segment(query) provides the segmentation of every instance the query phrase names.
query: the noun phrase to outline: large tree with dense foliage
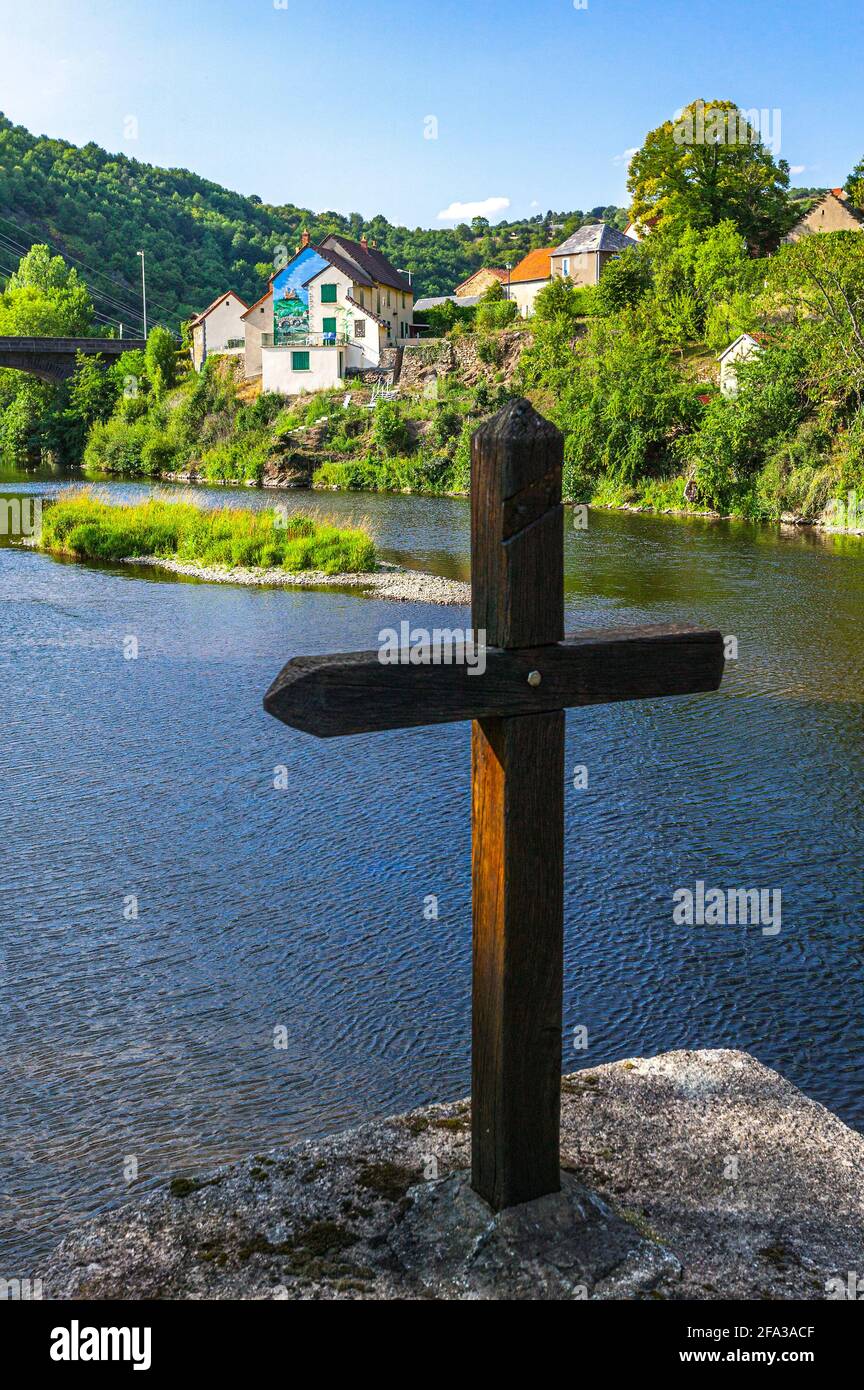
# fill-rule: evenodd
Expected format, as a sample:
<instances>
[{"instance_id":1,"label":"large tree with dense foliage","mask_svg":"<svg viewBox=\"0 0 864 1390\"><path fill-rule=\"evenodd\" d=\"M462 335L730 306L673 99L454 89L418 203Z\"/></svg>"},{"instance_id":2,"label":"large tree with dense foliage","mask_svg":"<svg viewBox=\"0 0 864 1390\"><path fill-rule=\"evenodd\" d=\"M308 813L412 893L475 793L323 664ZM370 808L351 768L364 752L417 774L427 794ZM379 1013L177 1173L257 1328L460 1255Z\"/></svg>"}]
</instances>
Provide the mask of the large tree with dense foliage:
<instances>
[{"instance_id":1,"label":"large tree with dense foliage","mask_svg":"<svg viewBox=\"0 0 864 1390\"><path fill-rule=\"evenodd\" d=\"M631 214L636 222L644 225L655 220L678 231L688 226L703 229L731 220L754 253L770 250L792 223L788 197L789 167L785 160L777 160L734 103L726 101L694 102L685 107L679 119L667 121L650 132L629 165L628 188L633 198Z\"/></svg>"},{"instance_id":2,"label":"large tree with dense foliage","mask_svg":"<svg viewBox=\"0 0 864 1390\"><path fill-rule=\"evenodd\" d=\"M88 336L93 330L94 312L90 295L75 269L68 266L61 256L52 256L47 246L37 243L21 259L17 268L9 277L5 290L0 296L0 334L19 336L37 335L54 336Z\"/></svg>"}]
</instances>

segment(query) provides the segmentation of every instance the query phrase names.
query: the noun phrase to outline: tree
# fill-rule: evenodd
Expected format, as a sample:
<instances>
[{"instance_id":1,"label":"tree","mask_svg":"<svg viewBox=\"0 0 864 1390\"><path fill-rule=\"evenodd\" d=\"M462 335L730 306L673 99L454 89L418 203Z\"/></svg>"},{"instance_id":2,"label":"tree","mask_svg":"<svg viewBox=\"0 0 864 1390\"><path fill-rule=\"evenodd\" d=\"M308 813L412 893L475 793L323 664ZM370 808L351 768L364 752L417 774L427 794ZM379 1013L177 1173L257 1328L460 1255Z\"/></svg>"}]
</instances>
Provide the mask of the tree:
<instances>
[{"instance_id":1,"label":"tree","mask_svg":"<svg viewBox=\"0 0 864 1390\"><path fill-rule=\"evenodd\" d=\"M599 313L607 315L635 305L650 291L652 284L651 254L646 242L625 250L607 264L595 292L595 302Z\"/></svg>"},{"instance_id":2,"label":"tree","mask_svg":"<svg viewBox=\"0 0 864 1390\"><path fill-rule=\"evenodd\" d=\"M480 297L480 303L492 303L499 302L507 298L506 292L501 281L495 278L483 292Z\"/></svg>"},{"instance_id":3,"label":"tree","mask_svg":"<svg viewBox=\"0 0 864 1390\"><path fill-rule=\"evenodd\" d=\"M862 397L864 393L864 236L851 230L805 237L783 247L769 267L768 292L774 308L792 314L807 345L811 382L818 378L820 394Z\"/></svg>"},{"instance_id":4,"label":"tree","mask_svg":"<svg viewBox=\"0 0 864 1390\"><path fill-rule=\"evenodd\" d=\"M47 246L36 244L21 258L17 270L10 276L5 290L0 297L0 333L18 336L87 336L93 331L93 306L87 287L80 280L76 270L67 266L62 257L52 256Z\"/></svg>"},{"instance_id":5,"label":"tree","mask_svg":"<svg viewBox=\"0 0 864 1390\"><path fill-rule=\"evenodd\" d=\"M847 179L844 188L849 197L850 201L856 208L864 209L864 157L856 165Z\"/></svg>"},{"instance_id":6,"label":"tree","mask_svg":"<svg viewBox=\"0 0 864 1390\"><path fill-rule=\"evenodd\" d=\"M788 199L789 167L785 160L775 161L756 129L734 103L726 101L692 102L677 121L667 121L649 133L642 148L634 156L629 167L628 188L632 195L631 218L642 225L654 219L678 232L687 226L704 229L729 219L739 229L752 253L764 253L774 247L793 221Z\"/></svg>"},{"instance_id":7,"label":"tree","mask_svg":"<svg viewBox=\"0 0 864 1390\"><path fill-rule=\"evenodd\" d=\"M570 277L555 276L537 295L533 305L533 317L539 324L556 320L567 324L574 332L578 322L584 314L584 307Z\"/></svg>"},{"instance_id":8,"label":"tree","mask_svg":"<svg viewBox=\"0 0 864 1390\"><path fill-rule=\"evenodd\" d=\"M148 335L145 357L145 370L155 396L161 396L173 386L176 374L176 343L172 334L165 327L155 326Z\"/></svg>"}]
</instances>

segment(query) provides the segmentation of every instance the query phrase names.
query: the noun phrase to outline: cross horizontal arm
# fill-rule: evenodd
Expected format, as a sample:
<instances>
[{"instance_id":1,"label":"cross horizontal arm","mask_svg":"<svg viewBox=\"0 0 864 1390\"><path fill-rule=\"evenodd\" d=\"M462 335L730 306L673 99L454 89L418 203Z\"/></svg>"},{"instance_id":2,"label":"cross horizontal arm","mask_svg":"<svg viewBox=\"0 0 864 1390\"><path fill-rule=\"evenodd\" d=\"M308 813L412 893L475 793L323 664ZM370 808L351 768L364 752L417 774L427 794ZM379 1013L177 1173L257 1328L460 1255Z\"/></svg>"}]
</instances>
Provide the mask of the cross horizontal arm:
<instances>
[{"instance_id":1,"label":"cross horizontal arm","mask_svg":"<svg viewBox=\"0 0 864 1390\"><path fill-rule=\"evenodd\" d=\"M460 649L442 647L440 664L408 664L409 650L402 652L404 664L384 664L375 651L294 658L283 669L264 697L264 710L288 725L322 738L464 720L543 713L575 706L705 692L719 688L724 666L723 637L719 631L705 631L681 625L658 625L627 629L593 630L567 635L562 643L523 649L482 648L470 657L477 665L446 664Z\"/></svg>"}]
</instances>

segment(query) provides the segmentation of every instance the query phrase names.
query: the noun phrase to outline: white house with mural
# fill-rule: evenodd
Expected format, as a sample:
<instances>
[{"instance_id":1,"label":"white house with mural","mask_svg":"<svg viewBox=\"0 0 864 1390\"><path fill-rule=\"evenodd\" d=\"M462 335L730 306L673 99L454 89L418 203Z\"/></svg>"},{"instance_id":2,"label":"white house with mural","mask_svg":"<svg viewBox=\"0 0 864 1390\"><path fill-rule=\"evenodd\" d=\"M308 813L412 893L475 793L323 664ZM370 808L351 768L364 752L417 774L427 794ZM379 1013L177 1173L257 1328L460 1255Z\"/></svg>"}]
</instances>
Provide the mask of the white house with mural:
<instances>
[{"instance_id":1,"label":"white house with mural","mask_svg":"<svg viewBox=\"0 0 864 1390\"><path fill-rule=\"evenodd\" d=\"M395 268L366 236L357 241L335 234L329 235L315 247L305 231L293 258L271 277L265 293L249 307L232 292L222 296L192 321L192 357L198 371L208 355L218 352L242 354L246 378L261 377L262 389L292 395L338 386L348 372L381 367L383 352L419 335L413 321L414 297L409 277Z\"/></svg>"},{"instance_id":2,"label":"white house with mural","mask_svg":"<svg viewBox=\"0 0 864 1390\"><path fill-rule=\"evenodd\" d=\"M292 260L272 277L267 293L246 313L247 373L252 375L259 349L262 390L291 395L337 386L349 371L380 366L384 349L397 346L415 334L413 322L413 290L407 277L364 237L358 242L335 234L327 236L318 247L312 245L306 232Z\"/></svg>"}]
</instances>

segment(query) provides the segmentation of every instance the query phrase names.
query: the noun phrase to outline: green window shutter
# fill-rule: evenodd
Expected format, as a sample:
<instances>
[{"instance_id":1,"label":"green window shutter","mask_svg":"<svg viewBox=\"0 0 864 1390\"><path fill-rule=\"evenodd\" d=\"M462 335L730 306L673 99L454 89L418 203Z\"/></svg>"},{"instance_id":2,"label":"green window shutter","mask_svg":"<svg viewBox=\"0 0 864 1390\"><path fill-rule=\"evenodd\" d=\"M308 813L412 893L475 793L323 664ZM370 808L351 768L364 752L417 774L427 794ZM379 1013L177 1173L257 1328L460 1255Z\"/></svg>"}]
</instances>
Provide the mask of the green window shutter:
<instances>
[{"instance_id":1,"label":"green window shutter","mask_svg":"<svg viewBox=\"0 0 864 1390\"><path fill-rule=\"evenodd\" d=\"M337 321L335 317L324 317L322 321L324 335L330 334L335 337L337 329Z\"/></svg>"},{"instance_id":2,"label":"green window shutter","mask_svg":"<svg viewBox=\"0 0 864 1390\"><path fill-rule=\"evenodd\" d=\"M292 370L299 371L305 371L310 369L310 355L308 351L292 351Z\"/></svg>"},{"instance_id":3,"label":"green window shutter","mask_svg":"<svg viewBox=\"0 0 864 1390\"><path fill-rule=\"evenodd\" d=\"M337 284L322 284L321 289L321 303L333 303L337 302Z\"/></svg>"}]
</instances>

